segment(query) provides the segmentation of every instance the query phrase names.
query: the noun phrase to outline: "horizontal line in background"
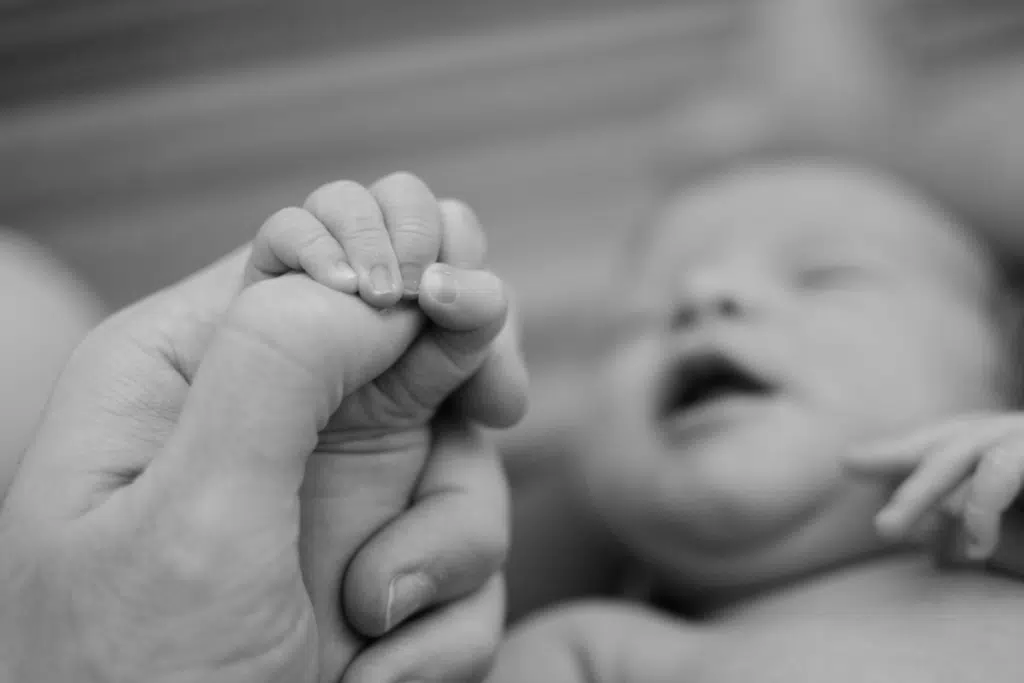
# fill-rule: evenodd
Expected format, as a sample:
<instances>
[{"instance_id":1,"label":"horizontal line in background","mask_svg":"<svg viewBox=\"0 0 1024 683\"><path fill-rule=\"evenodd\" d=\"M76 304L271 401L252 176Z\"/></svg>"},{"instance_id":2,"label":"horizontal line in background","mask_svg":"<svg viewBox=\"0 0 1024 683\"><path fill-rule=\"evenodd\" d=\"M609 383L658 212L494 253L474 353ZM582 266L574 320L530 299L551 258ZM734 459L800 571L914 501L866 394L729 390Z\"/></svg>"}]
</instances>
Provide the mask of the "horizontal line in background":
<instances>
[{"instance_id":1,"label":"horizontal line in background","mask_svg":"<svg viewBox=\"0 0 1024 683\"><path fill-rule=\"evenodd\" d=\"M632 117L665 103L700 59L680 64L687 36L707 36L707 27L694 22L692 8L675 8L542 27L532 32L470 38L348 60L335 59L258 71L176 88L155 88L0 116L0 156L3 160L0 215L22 221L28 213L59 211L62 205L125 199L122 188L130 181L136 201L154 201L153 193L186 191L220 184L233 177L250 183L263 172L280 176L293 166L359 163L359 159L412 156L431 149L456 148L520 136L532 130L569 129L602 118Z\"/></svg>"},{"instance_id":2,"label":"horizontal line in background","mask_svg":"<svg viewBox=\"0 0 1024 683\"><path fill-rule=\"evenodd\" d=\"M627 8L638 11L680 4L678 0L434 0L377 0L371 2L348 0L302 0L294 3L265 0L157 1L81 2L32 2L21 11L0 8L0 80L5 86L0 93L0 105L15 105L26 100L52 100L65 96L159 80L178 81L192 73L222 72L247 64L265 65L322 54L357 53L372 48L392 48L431 37L450 39L496 26L523 27L554 19L593 15ZM712 0L685 0L688 6L717 4Z\"/></svg>"}]
</instances>

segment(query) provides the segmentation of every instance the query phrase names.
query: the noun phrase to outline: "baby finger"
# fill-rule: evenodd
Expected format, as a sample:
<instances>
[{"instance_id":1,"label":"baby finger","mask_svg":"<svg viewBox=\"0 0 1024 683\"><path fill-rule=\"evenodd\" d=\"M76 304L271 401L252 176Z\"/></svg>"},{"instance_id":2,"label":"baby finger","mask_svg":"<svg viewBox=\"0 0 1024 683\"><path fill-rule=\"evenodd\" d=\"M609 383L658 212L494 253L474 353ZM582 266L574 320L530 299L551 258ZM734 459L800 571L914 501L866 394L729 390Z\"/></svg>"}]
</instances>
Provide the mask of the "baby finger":
<instances>
[{"instance_id":1,"label":"baby finger","mask_svg":"<svg viewBox=\"0 0 1024 683\"><path fill-rule=\"evenodd\" d=\"M990 556L998 543L1000 526L1002 515L1019 494L1024 476L1024 444L1017 442L1000 442L984 454L970 483L968 495L963 512L963 521L968 537L967 554L972 559L984 559Z\"/></svg>"}]
</instances>

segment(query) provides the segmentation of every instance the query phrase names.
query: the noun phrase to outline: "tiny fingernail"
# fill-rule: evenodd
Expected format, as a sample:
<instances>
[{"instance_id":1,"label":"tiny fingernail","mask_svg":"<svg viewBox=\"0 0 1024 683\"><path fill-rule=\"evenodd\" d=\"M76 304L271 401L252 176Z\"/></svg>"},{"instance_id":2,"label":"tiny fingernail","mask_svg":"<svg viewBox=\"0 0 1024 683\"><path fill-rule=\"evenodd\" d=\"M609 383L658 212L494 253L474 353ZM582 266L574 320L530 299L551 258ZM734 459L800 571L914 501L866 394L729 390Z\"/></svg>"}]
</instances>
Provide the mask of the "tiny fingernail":
<instances>
[{"instance_id":1,"label":"tiny fingernail","mask_svg":"<svg viewBox=\"0 0 1024 683\"><path fill-rule=\"evenodd\" d=\"M336 272L339 285L345 288L357 287L358 283L358 275L352 267L347 262L341 261L336 266Z\"/></svg>"},{"instance_id":2,"label":"tiny fingernail","mask_svg":"<svg viewBox=\"0 0 1024 683\"><path fill-rule=\"evenodd\" d=\"M386 295L393 291L394 284L391 275L390 269L384 265L377 265L372 267L369 273L371 287L374 293L378 295Z\"/></svg>"},{"instance_id":3,"label":"tiny fingernail","mask_svg":"<svg viewBox=\"0 0 1024 683\"><path fill-rule=\"evenodd\" d=\"M389 631L424 607L433 594L434 590L433 582L425 575L421 573L413 573L396 577L389 585L385 622L385 631Z\"/></svg>"},{"instance_id":4,"label":"tiny fingernail","mask_svg":"<svg viewBox=\"0 0 1024 683\"><path fill-rule=\"evenodd\" d=\"M420 280L423 275L423 268L416 264L404 264L400 266L400 270L403 282L403 295L416 297L419 294Z\"/></svg>"},{"instance_id":5,"label":"tiny fingernail","mask_svg":"<svg viewBox=\"0 0 1024 683\"><path fill-rule=\"evenodd\" d=\"M425 292L440 303L445 304L450 304L456 301L458 294L457 284L453 273L448 268L430 268L423 277L422 286Z\"/></svg>"}]
</instances>

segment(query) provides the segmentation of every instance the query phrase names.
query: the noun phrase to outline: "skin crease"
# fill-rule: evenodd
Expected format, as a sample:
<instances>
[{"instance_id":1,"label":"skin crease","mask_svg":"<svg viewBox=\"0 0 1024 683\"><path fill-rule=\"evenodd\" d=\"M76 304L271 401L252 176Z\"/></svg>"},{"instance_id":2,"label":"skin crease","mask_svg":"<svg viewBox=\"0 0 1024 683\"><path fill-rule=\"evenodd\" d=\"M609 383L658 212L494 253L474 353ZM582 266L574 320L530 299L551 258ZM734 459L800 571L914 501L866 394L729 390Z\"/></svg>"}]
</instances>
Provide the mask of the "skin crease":
<instances>
[{"instance_id":1,"label":"skin crease","mask_svg":"<svg viewBox=\"0 0 1024 683\"><path fill-rule=\"evenodd\" d=\"M591 509L635 558L649 568L668 607L698 604L703 619L694 623L625 602L577 604L542 613L514 630L491 681L790 681L933 680L1020 680L1024 668L1017 655L1024 599L1017 585L990 575L937 570L926 554L880 541L871 521L891 492L892 482L854 479L840 461L848 449L963 413L996 408L1004 403L998 382L1006 349L992 303L998 284L988 253L941 211L911 195L891 178L850 168L790 163L757 167L714 179L676 197L662 213L648 245L643 276L619 298L623 319L622 341L589 394L595 397L584 454L574 464ZM672 374L674 353L706 345L725 350L777 389L770 397L713 409L673 443L658 423L659 383Z\"/></svg>"}]
</instances>

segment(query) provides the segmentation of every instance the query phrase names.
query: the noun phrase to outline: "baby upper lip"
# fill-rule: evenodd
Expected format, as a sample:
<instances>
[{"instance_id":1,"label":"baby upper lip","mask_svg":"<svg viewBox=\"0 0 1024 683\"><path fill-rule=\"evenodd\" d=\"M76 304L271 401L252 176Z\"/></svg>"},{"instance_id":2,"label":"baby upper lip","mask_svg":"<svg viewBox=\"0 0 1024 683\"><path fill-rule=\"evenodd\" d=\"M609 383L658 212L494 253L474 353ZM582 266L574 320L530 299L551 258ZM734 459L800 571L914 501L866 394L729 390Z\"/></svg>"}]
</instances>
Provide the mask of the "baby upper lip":
<instances>
[{"instance_id":1,"label":"baby upper lip","mask_svg":"<svg viewBox=\"0 0 1024 683\"><path fill-rule=\"evenodd\" d=\"M670 365L658 399L658 418L663 419L690 409L714 399L730 395L766 396L776 389L763 374L756 371L746 362L720 348L707 348L681 355Z\"/></svg>"}]
</instances>

